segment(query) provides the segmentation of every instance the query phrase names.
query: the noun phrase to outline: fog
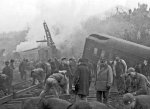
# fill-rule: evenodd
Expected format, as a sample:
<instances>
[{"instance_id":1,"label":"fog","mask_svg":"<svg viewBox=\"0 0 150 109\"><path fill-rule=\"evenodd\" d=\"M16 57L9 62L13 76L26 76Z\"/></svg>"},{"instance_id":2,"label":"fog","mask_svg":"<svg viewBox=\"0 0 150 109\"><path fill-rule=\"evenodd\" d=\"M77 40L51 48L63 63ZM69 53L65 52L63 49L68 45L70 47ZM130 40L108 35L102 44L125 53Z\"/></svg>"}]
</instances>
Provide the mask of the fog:
<instances>
[{"instance_id":1,"label":"fog","mask_svg":"<svg viewBox=\"0 0 150 109\"><path fill-rule=\"evenodd\" d=\"M105 17L109 11L110 14L116 6L120 6L133 9L135 7L137 7L138 2L150 4L150 0L131 0L133 1L127 0L81 0L12 0L1 0L0 8L1 6L0 12L2 13L0 16L1 17L0 24L1 22L0 28L0 32L4 32L15 31L21 30L27 27L30 27L30 30L25 39L26 41L22 42L16 46L16 51L22 51L36 47L40 44L35 41L43 39L45 34L43 26L43 21L47 21L46 22L49 28L53 39L57 47L63 51L64 53L66 52L62 50L71 50L72 52L73 53L78 51L74 49L78 49L79 52L79 50L83 48L84 42L88 32L84 29L82 24L88 20L91 16L96 16L101 19Z\"/></svg>"}]
</instances>

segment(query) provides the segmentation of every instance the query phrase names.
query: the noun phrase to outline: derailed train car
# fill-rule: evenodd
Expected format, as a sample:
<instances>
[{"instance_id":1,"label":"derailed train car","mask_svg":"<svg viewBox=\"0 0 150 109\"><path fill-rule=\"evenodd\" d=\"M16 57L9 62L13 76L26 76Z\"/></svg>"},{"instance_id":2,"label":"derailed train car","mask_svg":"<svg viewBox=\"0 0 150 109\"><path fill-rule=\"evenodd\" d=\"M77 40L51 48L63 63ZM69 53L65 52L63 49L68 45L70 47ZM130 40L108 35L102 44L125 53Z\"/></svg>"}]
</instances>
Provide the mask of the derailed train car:
<instances>
[{"instance_id":1,"label":"derailed train car","mask_svg":"<svg viewBox=\"0 0 150 109\"><path fill-rule=\"evenodd\" d=\"M21 59L27 58L27 59L35 61L38 60L43 61L47 61L49 59L56 58L54 57L59 58L59 54L60 54L59 50L56 49L54 52L51 47L47 46L48 47L41 47L35 48L21 52L20 51L20 55Z\"/></svg>"},{"instance_id":2,"label":"derailed train car","mask_svg":"<svg viewBox=\"0 0 150 109\"><path fill-rule=\"evenodd\" d=\"M90 36L86 38L86 40L83 53L83 58L87 58L92 62L96 64L99 58L104 57L108 59L114 59L115 56L119 56L125 60L127 62L128 66L133 66L138 63L142 62L145 59L149 59L150 57L150 47L145 46L128 41L122 39L116 38L115 37L103 34L91 34Z\"/></svg>"}]
</instances>

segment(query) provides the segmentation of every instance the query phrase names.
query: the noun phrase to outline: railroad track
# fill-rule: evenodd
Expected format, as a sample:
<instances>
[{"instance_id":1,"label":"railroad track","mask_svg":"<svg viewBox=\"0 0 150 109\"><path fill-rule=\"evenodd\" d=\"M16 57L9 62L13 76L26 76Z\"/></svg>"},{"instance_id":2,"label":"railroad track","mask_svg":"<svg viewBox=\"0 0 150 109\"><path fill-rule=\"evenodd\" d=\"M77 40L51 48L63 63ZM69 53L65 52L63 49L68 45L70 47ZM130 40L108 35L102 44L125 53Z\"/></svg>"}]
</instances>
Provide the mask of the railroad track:
<instances>
[{"instance_id":1,"label":"railroad track","mask_svg":"<svg viewBox=\"0 0 150 109\"><path fill-rule=\"evenodd\" d=\"M8 101L12 101L11 100L16 98L21 95L26 94L26 93L31 91L32 90L36 89L39 85L38 83L38 85L34 85L29 87L16 92L11 94L7 96L2 97L1 99L0 97L0 105L1 105L8 102Z\"/></svg>"},{"instance_id":2,"label":"railroad track","mask_svg":"<svg viewBox=\"0 0 150 109\"><path fill-rule=\"evenodd\" d=\"M26 80L28 81L23 81L12 85L12 87L15 87L26 84L33 82L30 80Z\"/></svg>"},{"instance_id":3,"label":"railroad track","mask_svg":"<svg viewBox=\"0 0 150 109\"><path fill-rule=\"evenodd\" d=\"M24 103L26 100L34 98L38 96L39 94L37 96L33 96L33 95L29 93L32 92L34 90L38 89L39 83L38 85L34 85L29 87L16 92L17 93L11 94L9 95L0 99L0 109L22 109L22 107ZM121 99L118 95L118 98L115 92L113 95L115 96L111 99L110 104L114 107L116 107L116 109L124 109L122 105L121 104L123 103L120 101ZM90 87L89 95L87 99L88 99L88 102L96 101L96 92L94 86L92 85L91 89ZM63 99L70 101L71 101L72 97L71 99L71 95L61 95L60 98ZM51 98L56 96L53 95L48 95L50 96L46 96L46 98ZM25 94L29 95L24 97L18 97L22 95L27 95ZM118 108L117 107L119 106L122 106Z\"/></svg>"},{"instance_id":4,"label":"railroad track","mask_svg":"<svg viewBox=\"0 0 150 109\"><path fill-rule=\"evenodd\" d=\"M30 80L26 81L24 81L17 83L13 85L12 84L12 88L13 92L16 91L23 89L32 85L32 81Z\"/></svg>"}]
</instances>

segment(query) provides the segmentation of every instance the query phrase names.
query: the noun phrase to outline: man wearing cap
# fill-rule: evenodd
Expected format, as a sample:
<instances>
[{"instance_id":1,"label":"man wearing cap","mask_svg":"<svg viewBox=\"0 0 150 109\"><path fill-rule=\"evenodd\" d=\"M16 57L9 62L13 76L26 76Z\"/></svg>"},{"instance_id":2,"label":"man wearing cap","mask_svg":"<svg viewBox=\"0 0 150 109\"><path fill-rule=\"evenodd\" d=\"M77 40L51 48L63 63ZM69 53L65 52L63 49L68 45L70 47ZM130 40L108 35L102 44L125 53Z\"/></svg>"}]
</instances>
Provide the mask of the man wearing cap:
<instances>
[{"instance_id":1,"label":"man wearing cap","mask_svg":"<svg viewBox=\"0 0 150 109\"><path fill-rule=\"evenodd\" d=\"M122 91L122 81L121 83L122 79L121 75L125 73L126 73L127 69L127 65L125 61L123 59L119 59L121 58L117 56L115 59L114 63L113 64L113 70L115 77L114 77L118 91L120 92L121 89Z\"/></svg>"},{"instance_id":2,"label":"man wearing cap","mask_svg":"<svg viewBox=\"0 0 150 109\"><path fill-rule=\"evenodd\" d=\"M132 69L134 70L129 70L128 72L131 79L131 84L130 82L131 88L130 93L132 93L134 95L147 95L148 93L148 85L149 83L146 77L142 74L135 72L135 69L134 68L130 68L128 69Z\"/></svg>"},{"instance_id":3,"label":"man wearing cap","mask_svg":"<svg viewBox=\"0 0 150 109\"><path fill-rule=\"evenodd\" d=\"M111 69L110 65L108 65L106 60L105 59L101 59L100 63L98 63L97 73L96 78L95 84L96 92L97 101L98 101L106 103L107 102L108 94L108 93L113 81L113 76L112 67Z\"/></svg>"},{"instance_id":4,"label":"man wearing cap","mask_svg":"<svg viewBox=\"0 0 150 109\"><path fill-rule=\"evenodd\" d=\"M135 96L130 93L128 93L124 95L123 98L123 102L125 107L131 109L150 109L150 96L145 95L141 95Z\"/></svg>"},{"instance_id":5,"label":"man wearing cap","mask_svg":"<svg viewBox=\"0 0 150 109\"><path fill-rule=\"evenodd\" d=\"M61 90L66 91L64 92L68 94L69 92L68 79L65 74L65 72L61 71L63 72L57 72L59 71L56 72L48 77L46 80L45 87L44 85L44 89L41 93L40 96L41 98L45 97L45 96L49 91L52 87L53 88L57 97L59 97L59 95L61 91Z\"/></svg>"},{"instance_id":6,"label":"man wearing cap","mask_svg":"<svg viewBox=\"0 0 150 109\"><path fill-rule=\"evenodd\" d=\"M59 69L60 71L64 70L68 71L66 73L66 75L69 79L69 89L71 92L72 86L72 81L71 80L73 75L70 68L69 64L67 62L67 58L62 58L61 61L61 65L60 63Z\"/></svg>"},{"instance_id":7,"label":"man wearing cap","mask_svg":"<svg viewBox=\"0 0 150 109\"><path fill-rule=\"evenodd\" d=\"M77 95L77 99L75 100L83 100L87 101L87 97L89 94L89 90L91 79L91 75L90 70L86 62L86 59L79 59L77 68L75 72L74 82L75 90Z\"/></svg>"},{"instance_id":8,"label":"man wearing cap","mask_svg":"<svg viewBox=\"0 0 150 109\"><path fill-rule=\"evenodd\" d=\"M7 77L5 84L6 84L6 87L8 91L8 93L10 93L11 87L12 82L11 84L12 81L11 80L13 71L12 70L9 65L9 61L6 61L5 64L5 66L2 71L2 74L5 74Z\"/></svg>"},{"instance_id":9,"label":"man wearing cap","mask_svg":"<svg viewBox=\"0 0 150 109\"><path fill-rule=\"evenodd\" d=\"M12 73L10 78L11 78L10 82L12 83L13 79L13 75L15 67L14 66L14 60L12 58L10 61L10 65L9 65L12 70Z\"/></svg>"}]
</instances>

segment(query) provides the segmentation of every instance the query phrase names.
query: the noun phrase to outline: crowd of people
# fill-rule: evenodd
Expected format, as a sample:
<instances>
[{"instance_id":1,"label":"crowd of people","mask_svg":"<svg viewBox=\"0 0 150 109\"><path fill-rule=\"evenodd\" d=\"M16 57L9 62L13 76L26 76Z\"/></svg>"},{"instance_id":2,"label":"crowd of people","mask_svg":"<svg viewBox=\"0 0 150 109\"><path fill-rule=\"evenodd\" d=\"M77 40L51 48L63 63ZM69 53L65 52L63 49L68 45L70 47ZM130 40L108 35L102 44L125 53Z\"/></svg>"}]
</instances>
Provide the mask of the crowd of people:
<instances>
[{"instance_id":1,"label":"crowd of people","mask_svg":"<svg viewBox=\"0 0 150 109\"><path fill-rule=\"evenodd\" d=\"M149 79L150 65L148 61L146 60L144 60L144 62L137 65L133 67L129 67L128 69L126 62L122 59L121 59L117 56L114 61L110 61L103 58L99 60L98 64L97 65L97 71L95 85L96 89L96 93L97 101L103 102L104 103L108 103L111 96L114 91L120 95L124 95L123 97L124 105L131 108L132 107L133 109L149 109L150 107L148 104L149 104L150 98L149 100L150 84ZM118 90L114 90L114 86L116 89ZM145 108L146 106L149 108ZM137 98L137 102L136 100Z\"/></svg>"},{"instance_id":2,"label":"crowd of people","mask_svg":"<svg viewBox=\"0 0 150 109\"><path fill-rule=\"evenodd\" d=\"M98 62L97 61L97 65L96 69L94 69L93 64L87 59L82 58L77 61L73 58L67 59L68 58L63 58L59 61L58 59L50 59L46 62L42 61L30 62L29 60L25 59L22 60L19 65L20 78L23 80L27 80L27 68L30 73L31 73L31 77L33 80L33 86L38 80L38 83L42 84L43 91L38 95L42 98L44 98L47 93L52 89L54 90L56 96L60 97L60 94L64 93L71 94L75 94L76 96L76 101L83 100L87 101L87 97L89 94L89 89L92 81L93 82L94 82L95 89L96 91L96 95L97 101L104 103L108 103L111 96L112 92L115 92L121 95L124 95L123 99L126 106L127 105L132 104L132 102L134 102L136 98L133 96L145 95L149 95L149 90L150 84L149 79L150 65L148 61L144 59L143 63L137 65L133 67L128 68L126 62L122 59L120 57L116 56L114 60L108 60L104 58L100 58ZM10 89L12 84L13 76L13 70L15 69L14 64L14 60L10 60L5 62L5 67L4 67L0 76L2 81L0 85L2 90L7 93L10 93Z\"/></svg>"}]
</instances>

